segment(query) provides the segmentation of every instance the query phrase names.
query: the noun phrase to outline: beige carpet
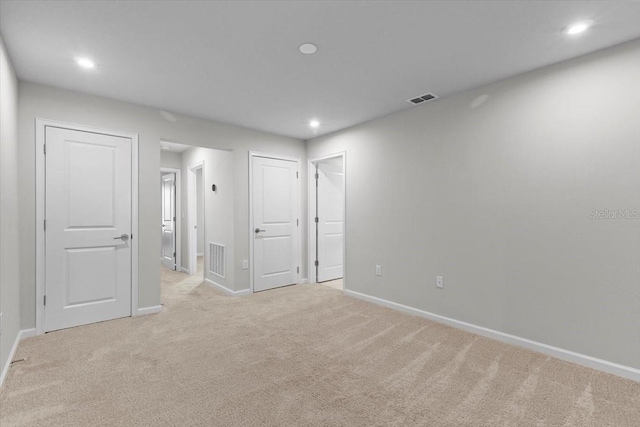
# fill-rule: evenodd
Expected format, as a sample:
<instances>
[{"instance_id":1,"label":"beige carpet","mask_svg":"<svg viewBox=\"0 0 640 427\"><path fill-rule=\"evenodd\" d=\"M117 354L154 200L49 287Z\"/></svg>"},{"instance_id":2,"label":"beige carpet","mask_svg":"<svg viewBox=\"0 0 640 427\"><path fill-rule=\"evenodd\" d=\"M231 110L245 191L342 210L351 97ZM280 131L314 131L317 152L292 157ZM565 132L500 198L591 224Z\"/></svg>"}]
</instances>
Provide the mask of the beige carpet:
<instances>
[{"instance_id":1,"label":"beige carpet","mask_svg":"<svg viewBox=\"0 0 640 427\"><path fill-rule=\"evenodd\" d=\"M640 384L567 363L343 296L340 291L317 285L299 285L237 298L229 297L180 273L163 271L163 313L117 320L56 332L26 340L20 346L17 357L27 359L14 365L0 395L0 426L476 426L640 426Z\"/></svg>"},{"instance_id":2,"label":"beige carpet","mask_svg":"<svg viewBox=\"0 0 640 427\"><path fill-rule=\"evenodd\" d=\"M341 291L343 290L343 280L342 278L334 280L319 283L321 284L321 285L330 287L331 288Z\"/></svg>"}]
</instances>

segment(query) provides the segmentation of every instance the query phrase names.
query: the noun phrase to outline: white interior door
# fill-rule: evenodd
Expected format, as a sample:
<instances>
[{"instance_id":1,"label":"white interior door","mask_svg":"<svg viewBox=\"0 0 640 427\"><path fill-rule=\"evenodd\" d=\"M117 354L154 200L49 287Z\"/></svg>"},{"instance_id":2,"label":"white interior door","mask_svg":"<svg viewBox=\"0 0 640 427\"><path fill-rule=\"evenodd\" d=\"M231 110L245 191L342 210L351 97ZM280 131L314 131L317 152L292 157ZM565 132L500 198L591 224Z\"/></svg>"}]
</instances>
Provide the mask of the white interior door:
<instances>
[{"instance_id":1,"label":"white interior door","mask_svg":"<svg viewBox=\"0 0 640 427\"><path fill-rule=\"evenodd\" d=\"M298 162L262 157L253 157L252 168L253 241L254 245L254 292L297 283L298 279L298 194Z\"/></svg>"},{"instance_id":2,"label":"white interior door","mask_svg":"<svg viewBox=\"0 0 640 427\"><path fill-rule=\"evenodd\" d=\"M161 231L162 235L162 245L161 262L163 266L172 270L176 270L176 200L175 173L168 173L161 176L162 206Z\"/></svg>"},{"instance_id":3,"label":"white interior door","mask_svg":"<svg viewBox=\"0 0 640 427\"><path fill-rule=\"evenodd\" d=\"M342 158L317 164L317 240L317 282L323 282L343 278L343 251L344 229L344 178Z\"/></svg>"},{"instance_id":4,"label":"white interior door","mask_svg":"<svg viewBox=\"0 0 640 427\"><path fill-rule=\"evenodd\" d=\"M130 241L132 226L132 142L129 138L51 127L46 127L45 135L46 147L45 178L46 182L45 281L45 331L49 331L131 315L131 252Z\"/></svg>"}]
</instances>

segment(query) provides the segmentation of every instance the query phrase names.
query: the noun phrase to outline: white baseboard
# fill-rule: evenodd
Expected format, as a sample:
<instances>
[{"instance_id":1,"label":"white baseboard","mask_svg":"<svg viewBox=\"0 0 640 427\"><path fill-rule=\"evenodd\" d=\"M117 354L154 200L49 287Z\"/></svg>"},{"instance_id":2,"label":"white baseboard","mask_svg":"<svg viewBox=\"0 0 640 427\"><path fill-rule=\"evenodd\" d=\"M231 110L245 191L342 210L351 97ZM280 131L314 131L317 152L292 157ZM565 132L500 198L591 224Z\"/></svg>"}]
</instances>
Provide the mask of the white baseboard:
<instances>
[{"instance_id":1,"label":"white baseboard","mask_svg":"<svg viewBox=\"0 0 640 427\"><path fill-rule=\"evenodd\" d=\"M187 274L190 274L190 271L188 269L183 267L179 267L179 271L183 272Z\"/></svg>"},{"instance_id":2,"label":"white baseboard","mask_svg":"<svg viewBox=\"0 0 640 427\"><path fill-rule=\"evenodd\" d=\"M0 387L2 386L10 368L12 361L14 360L15 354L19 345L20 341L35 336L36 332L35 328L32 328L19 331L15 339L10 352L7 360L5 364L2 368L0 375Z\"/></svg>"},{"instance_id":3,"label":"white baseboard","mask_svg":"<svg viewBox=\"0 0 640 427\"><path fill-rule=\"evenodd\" d=\"M204 282L232 296L242 296L251 294L251 290L250 289L246 289L237 291L232 290L226 287L207 278L204 279Z\"/></svg>"},{"instance_id":4,"label":"white baseboard","mask_svg":"<svg viewBox=\"0 0 640 427\"><path fill-rule=\"evenodd\" d=\"M299 282L299 284L309 284L309 279L307 278L302 278Z\"/></svg>"},{"instance_id":5,"label":"white baseboard","mask_svg":"<svg viewBox=\"0 0 640 427\"><path fill-rule=\"evenodd\" d=\"M534 351L566 361L636 381L640 383L640 369L634 368L564 349L534 341L476 325L439 315L376 297L345 289L344 293L349 296L421 317L492 339Z\"/></svg>"},{"instance_id":6,"label":"white baseboard","mask_svg":"<svg viewBox=\"0 0 640 427\"><path fill-rule=\"evenodd\" d=\"M29 329L21 330L19 333L20 340L22 340L36 336L36 330L35 328L31 328Z\"/></svg>"},{"instance_id":7,"label":"white baseboard","mask_svg":"<svg viewBox=\"0 0 640 427\"><path fill-rule=\"evenodd\" d=\"M162 311L162 306L160 305L156 305L158 306L142 307L137 309L137 313L135 315L136 317L146 315L158 313Z\"/></svg>"}]
</instances>

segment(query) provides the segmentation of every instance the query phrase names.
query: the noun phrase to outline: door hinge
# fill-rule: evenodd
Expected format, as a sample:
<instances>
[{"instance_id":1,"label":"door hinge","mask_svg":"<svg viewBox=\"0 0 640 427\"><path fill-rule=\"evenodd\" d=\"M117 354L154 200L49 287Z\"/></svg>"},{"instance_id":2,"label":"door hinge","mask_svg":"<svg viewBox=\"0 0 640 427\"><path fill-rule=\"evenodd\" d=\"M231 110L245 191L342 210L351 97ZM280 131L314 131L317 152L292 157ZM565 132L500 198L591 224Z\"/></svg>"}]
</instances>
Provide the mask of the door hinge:
<instances>
[{"instance_id":1,"label":"door hinge","mask_svg":"<svg viewBox=\"0 0 640 427\"><path fill-rule=\"evenodd\" d=\"M299 174L300 173L296 172L296 178L299 178Z\"/></svg>"},{"instance_id":2,"label":"door hinge","mask_svg":"<svg viewBox=\"0 0 640 427\"><path fill-rule=\"evenodd\" d=\"M315 217L315 223L319 223L319 217Z\"/></svg>"},{"instance_id":3,"label":"door hinge","mask_svg":"<svg viewBox=\"0 0 640 427\"><path fill-rule=\"evenodd\" d=\"M176 258L176 252L174 252L173 255L174 258Z\"/></svg>"},{"instance_id":4,"label":"door hinge","mask_svg":"<svg viewBox=\"0 0 640 427\"><path fill-rule=\"evenodd\" d=\"M298 265L297 269L297 273L300 273L300 268Z\"/></svg>"},{"instance_id":5,"label":"door hinge","mask_svg":"<svg viewBox=\"0 0 640 427\"><path fill-rule=\"evenodd\" d=\"M46 307L47 298L46 295L44 295L43 302L43 303Z\"/></svg>"},{"instance_id":6,"label":"door hinge","mask_svg":"<svg viewBox=\"0 0 640 427\"><path fill-rule=\"evenodd\" d=\"M173 219L174 222L176 222L176 216L174 216Z\"/></svg>"},{"instance_id":7,"label":"door hinge","mask_svg":"<svg viewBox=\"0 0 640 427\"><path fill-rule=\"evenodd\" d=\"M46 144L43 144L43 152L46 156Z\"/></svg>"},{"instance_id":8,"label":"door hinge","mask_svg":"<svg viewBox=\"0 0 640 427\"><path fill-rule=\"evenodd\" d=\"M297 226L299 226L299 219L296 220Z\"/></svg>"},{"instance_id":9,"label":"door hinge","mask_svg":"<svg viewBox=\"0 0 640 427\"><path fill-rule=\"evenodd\" d=\"M42 222L44 222L44 229L46 232L46 219Z\"/></svg>"},{"instance_id":10,"label":"door hinge","mask_svg":"<svg viewBox=\"0 0 640 427\"><path fill-rule=\"evenodd\" d=\"M319 266L319 262L317 259L315 262L315 266L318 267Z\"/></svg>"},{"instance_id":11,"label":"door hinge","mask_svg":"<svg viewBox=\"0 0 640 427\"><path fill-rule=\"evenodd\" d=\"M317 172L315 175L315 179L318 180L319 179L319 175Z\"/></svg>"}]
</instances>

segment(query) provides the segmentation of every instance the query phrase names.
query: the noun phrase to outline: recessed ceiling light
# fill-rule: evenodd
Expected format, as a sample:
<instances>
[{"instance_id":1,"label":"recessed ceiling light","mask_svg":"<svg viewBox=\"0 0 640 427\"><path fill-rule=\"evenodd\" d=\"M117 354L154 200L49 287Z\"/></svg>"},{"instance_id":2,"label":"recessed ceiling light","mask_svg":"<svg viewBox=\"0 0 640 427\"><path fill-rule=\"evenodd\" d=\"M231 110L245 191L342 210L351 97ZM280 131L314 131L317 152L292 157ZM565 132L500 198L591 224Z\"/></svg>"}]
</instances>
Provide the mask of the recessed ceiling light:
<instances>
[{"instance_id":1,"label":"recessed ceiling light","mask_svg":"<svg viewBox=\"0 0 640 427\"><path fill-rule=\"evenodd\" d=\"M576 35L581 33L585 31L593 25L594 22L591 18L586 20L580 21L572 24L564 28L564 33L568 35Z\"/></svg>"},{"instance_id":2,"label":"recessed ceiling light","mask_svg":"<svg viewBox=\"0 0 640 427\"><path fill-rule=\"evenodd\" d=\"M78 65L84 68L89 69L94 68L96 65L95 61L85 57L79 57L75 58L75 60Z\"/></svg>"},{"instance_id":3,"label":"recessed ceiling light","mask_svg":"<svg viewBox=\"0 0 640 427\"><path fill-rule=\"evenodd\" d=\"M317 50L317 46L311 43L305 43L301 45L300 45L299 49L301 53L306 54L314 54Z\"/></svg>"},{"instance_id":4,"label":"recessed ceiling light","mask_svg":"<svg viewBox=\"0 0 640 427\"><path fill-rule=\"evenodd\" d=\"M319 121L315 120L313 120L309 122L309 126L312 128L318 128L320 124Z\"/></svg>"}]
</instances>

